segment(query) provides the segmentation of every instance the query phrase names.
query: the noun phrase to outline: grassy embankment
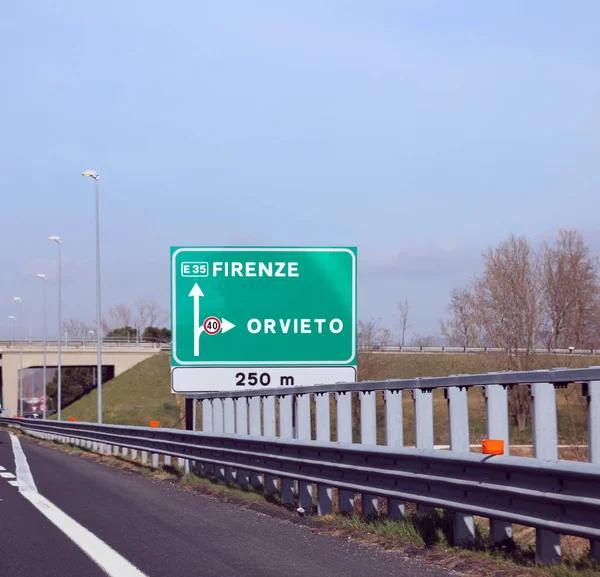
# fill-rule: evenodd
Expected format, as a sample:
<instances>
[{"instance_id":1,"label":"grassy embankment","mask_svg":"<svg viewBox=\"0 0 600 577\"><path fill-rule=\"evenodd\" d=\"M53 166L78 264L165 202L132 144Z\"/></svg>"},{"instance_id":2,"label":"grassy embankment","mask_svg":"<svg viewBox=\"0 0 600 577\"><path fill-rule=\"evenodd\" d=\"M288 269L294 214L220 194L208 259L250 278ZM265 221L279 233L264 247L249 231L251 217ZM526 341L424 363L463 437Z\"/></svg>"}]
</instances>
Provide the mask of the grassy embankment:
<instances>
[{"instance_id":1,"label":"grassy embankment","mask_svg":"<svg viewBox=\"0 0 600 577\"><path fill-rule=\"evenodd\" d=\"M165 353L148 359L107 383L103 386L104 422L118 424L147 425L150 420L159 420L162 426L172 427L179 422L178 427L183 428L184 397L170 393L170 378L169 355ZM502 370L502 357L497 355L388 354L362 357L360 367L362 374L374 379L411 378L421 376L445 376L451 374L483 373ZM584 457L585 450L576 446L586 444L585 400L580 394L580 386L573 386L566 389L557 389L559 444L573 447L561 449L561 457ZM472 444L479 444L485 433L485 401L481 388L472 388L469 392L470 431ZM595 357L573 356L565 357L551 356L540 356L535 358L535 369L562 367L584 367L597 364ZM435 444L444 445L448 443L448 430L447 407L442 391L434 391ZM96 390L64 409L64 417L74 416L79 421L92 421L96 419L97 394ZM405 445L414 444L414 411L409 391L404 391L403 396ZM531 422L522 432L512 422L510 433L511 444L531 444ZM384 442L384 419L382 398L379 394L378 404L379 444ZM332 433L335 440L335 426L332 422ZM528 454L529 449L521 449L522 454ZM358 425L355 434L358 442ZM356 398L354 409L358 409Z\"/></svg>"}]
</instances>

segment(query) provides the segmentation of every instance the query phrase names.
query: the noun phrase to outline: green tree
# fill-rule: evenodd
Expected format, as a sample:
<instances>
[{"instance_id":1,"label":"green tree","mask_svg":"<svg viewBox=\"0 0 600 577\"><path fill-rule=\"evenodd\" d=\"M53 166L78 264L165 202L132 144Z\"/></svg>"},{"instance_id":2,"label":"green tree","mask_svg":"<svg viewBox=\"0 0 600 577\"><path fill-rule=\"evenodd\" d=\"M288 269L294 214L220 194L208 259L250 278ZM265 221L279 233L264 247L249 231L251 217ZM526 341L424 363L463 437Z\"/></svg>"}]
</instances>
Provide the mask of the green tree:
<instances>
[{"instance_id":1,"label":"green tree","mask_svg":"<svg viewBox=\"0 0 600 577\"><path fill-rule=\"evenodd\" d=\"M63 367L61 380L62 406L64 408L88 393L96 387L95 371L95 367ZM56 409L57 405L57 374L54 378L47 386L47 393L49 397L49 409ZM102 377L103 383L110 379L109 367L102 367Z\"/></svg>"},{"instance_id":2,"label":"green tree","mask_svg":"<svg viewBox=\"0 0 600 577\"><path fill-rule=\"evenodd\" d=\"M105 338L114 338L135 339L136 337L136 329L130 326L126 326L118 328L112 330L105 335Z\"/></svg>"},{"instance_id":3,"label":"green tree","mask_svg":"<svg viewBox=\"0 0 600 577\"><path fill-rule=\"evenodd\" d=\"M161 328L150 326L144 330L143 335L143 339L155 342L163 342L167 343L171 341L171 330L165 327Z\"/></svg>"}]
</instances>

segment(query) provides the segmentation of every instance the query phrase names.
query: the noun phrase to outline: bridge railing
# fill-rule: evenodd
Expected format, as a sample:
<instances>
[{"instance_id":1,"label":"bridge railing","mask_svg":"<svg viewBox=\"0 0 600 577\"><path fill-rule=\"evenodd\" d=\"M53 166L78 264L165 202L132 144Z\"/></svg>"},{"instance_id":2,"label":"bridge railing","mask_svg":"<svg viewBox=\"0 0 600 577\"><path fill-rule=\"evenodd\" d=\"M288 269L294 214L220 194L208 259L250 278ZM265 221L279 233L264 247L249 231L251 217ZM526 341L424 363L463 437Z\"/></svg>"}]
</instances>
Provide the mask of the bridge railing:
<instances>
[{"instance_id":1,"label":"bridge railing","mask_svg":"<svg viewBox=\"0 0 600 577\"><path fill-rule=\"evenodd\" d=\"M475 533L474 515L490 518L490 536L496 543L512 538L513 523L537 528L536 557L541 564L560 560L560 535L574 535L590 539L592 556L600 562L600 367L593 368L454 376L438 378L351 383L199 394L189 400L187 405L199 403L202 411L192 411L198 432L163 429L11 419L0 422L21 426L33 434L83 445L94 450L120 454L140 451L144 463L152 453L152 466L158 467L160 454L168 465L175 456L182 467L197 467L200 472L243 485L250 484L269 493L279 492L283 501L311 512L314 504L317 514L360 511L365 516L385 513L393 518L403 518L406 501L418 504L421 511L439 508L453 511L453 540L458 544L473 540ZM587 401L588 449L589 463L558 460L556 389L578 382ZM508 388L530 393L532 405L534 458L509 456ZM468 398L478 388L486 399L486 438L503 440L505 455L484 455L470 452ZM433 393L437 388L444 391L448 419L450 451L434 449ZM415 449L404 446L404 408L402 390L411 395L414 408ZM385 445L377 445L377 429L385 431ZM383 415L376 398L383 396Z\"/></svg>"},{"instance_id":2,"label":"bridge railing","mask_svg":"<svg viewBox=\"0 0 600 577\"><path fill-rule=\"evenodd\" d=\"M102 341L102 349L164 349L164 343L148 340L129 340L121 338L107 338ZM19 350L22 346L22 350L43 349L44 345L44 338L34 337L36 338L24 338L21 340L0 339L0 350ZM74 350L78 349L87 350L95 350L97 346L97 340L84 338L82 339L69 339L61 342L62 349L67 350ZM49 339L45 341L47 349L58 349L58 341L55 339Z\"/></svg>"}]
</instances>

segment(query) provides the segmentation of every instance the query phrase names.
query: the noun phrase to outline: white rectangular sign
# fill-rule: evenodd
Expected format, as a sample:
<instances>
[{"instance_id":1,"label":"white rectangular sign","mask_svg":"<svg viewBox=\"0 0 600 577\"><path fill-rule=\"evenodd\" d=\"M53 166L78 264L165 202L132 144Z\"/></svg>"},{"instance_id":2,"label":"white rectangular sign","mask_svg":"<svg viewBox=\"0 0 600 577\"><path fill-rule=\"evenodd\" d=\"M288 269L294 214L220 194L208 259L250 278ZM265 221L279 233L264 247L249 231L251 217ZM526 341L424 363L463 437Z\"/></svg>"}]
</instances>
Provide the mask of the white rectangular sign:
<instances>
[{"instance_id":1,"label":"white rectangular sign","mask_svg":"<svg viewBox=\"0 0 600 577\"><path fill-rule=\"evenodd\" d=\"M172 393L192 393L234 391L257 391L263 389L284 388L288 389L293 387L352 382L356 382L356 368L351 366L322 367L184 367L174 366L172 370Z\"/></svg>"}]
</instances>

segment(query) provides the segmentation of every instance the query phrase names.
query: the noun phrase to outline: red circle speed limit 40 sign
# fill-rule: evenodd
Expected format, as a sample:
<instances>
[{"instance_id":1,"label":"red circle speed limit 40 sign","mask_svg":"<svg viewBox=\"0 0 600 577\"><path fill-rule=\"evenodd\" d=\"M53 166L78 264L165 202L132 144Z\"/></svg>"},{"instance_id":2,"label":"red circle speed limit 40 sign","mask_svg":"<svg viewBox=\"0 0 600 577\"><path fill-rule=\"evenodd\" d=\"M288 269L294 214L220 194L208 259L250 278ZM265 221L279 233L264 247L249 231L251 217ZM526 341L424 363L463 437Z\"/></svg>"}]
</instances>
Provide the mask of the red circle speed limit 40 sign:
<instances>
[{"instance_id":1,"label":"red circle speed limit 40 sign","mask_svg":"<svg viewBox=\"0 0 600 577\"><path fill-rule=\"evenodd\" d=\"M204 320L203 327L204 331L208 334L213 335L217 334L221 328L221 320L216 317L209 317Z\"/></svg>"}]
</instances>

